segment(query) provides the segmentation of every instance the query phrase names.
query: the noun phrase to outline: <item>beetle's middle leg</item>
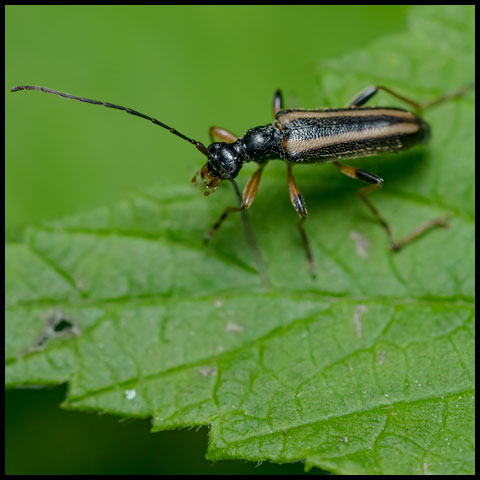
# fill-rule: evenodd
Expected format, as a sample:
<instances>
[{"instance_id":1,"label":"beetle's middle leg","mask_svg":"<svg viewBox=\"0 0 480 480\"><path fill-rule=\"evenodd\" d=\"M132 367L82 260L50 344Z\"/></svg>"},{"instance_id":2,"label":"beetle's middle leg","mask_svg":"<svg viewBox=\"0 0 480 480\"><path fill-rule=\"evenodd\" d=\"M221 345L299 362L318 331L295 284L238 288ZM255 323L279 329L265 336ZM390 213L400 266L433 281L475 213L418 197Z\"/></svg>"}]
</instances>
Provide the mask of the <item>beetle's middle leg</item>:
<instances>
[{"instance_id":1,"label":"beetle's middle leg","mask_svg":"<svg viewBox=\"0 0 480 480\"><path fill-rule=\"evenodd\" d=\"M230 213L239 212L243 211L249 208L253 202L257 193L263 170L266 164L261 164L257 170L248 181L243 191L241 207L227 207L217 221L207 233L204 239L205 243L208 243L213 236Z\"/></svg>"},{"instance_id":2,"label":"beetle's middle leg","mask_svg":"<svg viewBox=\"0 0 480 480\"><path fill-rule=\"evenodd\" d=\"M359 196L382 226L386 232L390 246L392 251L397 251L410 242L422 235L428 230L436 226L441 226L449 229L448 219L451 215L450 213L443 217L436 218L429 221L424 224L398 242L394 241L391 228L387 221L382 217L378 211L367 197L369 194L382 187L383 183L383 179L375 175L351 166L344 165L337 161L333 162L343 174L366 183L370 184L370 186L360 189L358 193Z\"/></svg>"},{"instance_id":3,"label":"beetle's middle leg","mask_svg":"<svg viewBox=\"0 0 480 480\"><path fill-rule=\"evenodd\" d=\"M287 179L290 198L293 206L301 218L297 225L300 232L305 250L310 271L312 277L316 277L316 268L308 237L306 233L303 225L306 219L308 213L304 199L300 192L292 174L292 167L291 163L287 163Z\"/></svg>"},{"instance_id":4,"label":"beetle's middle leg","mask_svg":"<svg viewBox=\"0 0 480 480\"><path fill-rule=\"evenodd\" d=\"M283 97L282 93L280 89L277 89L274 95L272 108L273 106L273 116L275 117L278 112L284 109L284 104Z\"/></svg>"}]
</instances>

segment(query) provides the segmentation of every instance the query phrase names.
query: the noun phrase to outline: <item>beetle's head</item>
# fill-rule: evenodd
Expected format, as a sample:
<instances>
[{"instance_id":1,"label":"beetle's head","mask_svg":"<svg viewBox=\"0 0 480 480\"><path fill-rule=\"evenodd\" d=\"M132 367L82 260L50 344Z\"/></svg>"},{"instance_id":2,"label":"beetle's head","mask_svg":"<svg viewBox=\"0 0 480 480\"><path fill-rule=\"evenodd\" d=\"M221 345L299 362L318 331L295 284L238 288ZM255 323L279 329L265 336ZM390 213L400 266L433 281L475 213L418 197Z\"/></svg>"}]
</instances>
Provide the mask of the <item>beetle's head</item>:
<instances>
[{"instance_id":1,"label":"beetle's head","mask_svg":"<svg viewBox=\"0 0 480 480\"><path fill-rule=\"evenodd\" d=\"M231 180L237 176L243 163L236 149L230 143L213 143L208 148L208 162L203 166L199 172L205 186L207 190L204 193L205 196L214 192L218 185L223 180ZM193 180L195 182L197 174Z\"/></svg>"}]
</instances>

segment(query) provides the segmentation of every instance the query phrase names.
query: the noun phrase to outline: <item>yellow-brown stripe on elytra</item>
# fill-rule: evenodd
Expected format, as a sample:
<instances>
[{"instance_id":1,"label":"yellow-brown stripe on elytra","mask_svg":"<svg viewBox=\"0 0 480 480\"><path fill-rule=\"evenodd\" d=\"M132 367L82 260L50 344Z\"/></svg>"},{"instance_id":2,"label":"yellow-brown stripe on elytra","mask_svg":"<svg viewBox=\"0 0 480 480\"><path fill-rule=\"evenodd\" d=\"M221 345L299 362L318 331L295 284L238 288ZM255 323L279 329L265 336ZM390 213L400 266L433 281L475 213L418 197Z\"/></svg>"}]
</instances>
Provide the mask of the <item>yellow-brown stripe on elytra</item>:
<instances>
[{"instance_id":1,"label":"yellow-brown stripe on elytra","mask_svg":"<svg viewBox=\"0 0 480 480\"><path fill-rule=\"evenodd\" d=\"M412 113L404 110L384 108L352 108L350 109L326 110L304 110L300 109L292 110L284 110L279 112L275 118L277 124L282 125L298 119L318 119L325 118L348 117L382 116L386 116L398 118L408 121L414 121L417 117Z\"/></svg>"},{"instance_id":2,"label":"yellow-brown stripe on elytra","mask_svg":"<svg viewBox=\"0 0 480 480\"><path fill-rule=\"evenodd\" d=\"M296 154L338 144L366 140L399 136L415 133L419 131L420 127L418 123L406 122L380 127L375 127L359 131L347 131L343 133L321 137L314 138L309 140L291 137L284 140L283 145L286 151L290 154Z\"/></svg>"}]
</instances>

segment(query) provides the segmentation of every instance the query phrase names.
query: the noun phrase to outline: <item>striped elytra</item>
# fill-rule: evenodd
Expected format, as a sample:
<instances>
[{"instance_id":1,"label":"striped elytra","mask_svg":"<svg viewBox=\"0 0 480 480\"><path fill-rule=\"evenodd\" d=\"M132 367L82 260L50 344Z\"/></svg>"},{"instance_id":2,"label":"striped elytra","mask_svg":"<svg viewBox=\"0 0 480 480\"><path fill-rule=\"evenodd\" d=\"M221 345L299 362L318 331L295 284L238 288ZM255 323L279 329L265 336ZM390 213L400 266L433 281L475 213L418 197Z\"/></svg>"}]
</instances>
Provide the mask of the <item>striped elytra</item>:
<instances>
[{"instance_id":1,"label":"striped elytra","mask_svg":"<svg viewBox=\"0 0 480 480\"><path fill-rule=\"evenodd\" d=\"M351 108L320 110L283 110L277 113L275 120L275 125L283 134L282 143L284 158L295 163L320 163L332 161L341 158L350 158L361 157L385 153L392 153L407 149L416 144L425 142L429 136L429 128L425 121L413 113L401 109L380 107L359 107Z\"/></svg>"}]
</instances>

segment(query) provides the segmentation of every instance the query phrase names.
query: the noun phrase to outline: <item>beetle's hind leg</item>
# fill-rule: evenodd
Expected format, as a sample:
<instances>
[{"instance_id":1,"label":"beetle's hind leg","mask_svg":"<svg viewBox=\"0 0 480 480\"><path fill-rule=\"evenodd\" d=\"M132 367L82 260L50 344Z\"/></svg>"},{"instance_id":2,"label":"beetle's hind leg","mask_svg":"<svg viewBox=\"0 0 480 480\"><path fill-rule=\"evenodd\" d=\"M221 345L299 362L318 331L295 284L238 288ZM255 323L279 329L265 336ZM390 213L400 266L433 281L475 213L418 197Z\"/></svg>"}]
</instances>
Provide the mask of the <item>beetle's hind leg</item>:
<instances>
[{"instance_id":1,"label":"beetle's hind leg","mask_svg":"<svg viewBox=\"0 0 480 480\"><path fill-rule=\"evenodd\" d=\"M337 161L334 163L343 174L366 183L371 184L367 187L363 188L358 191L358 195L382 226L386 232L390 247L392 251L398 251L407 244L419 237L432 228L438 226L449 228L448 220L452 214L450 213L443 217L435 218L425 223L398 242L394 241L391 228L389 224L380 214L368 198L369 194L382 187L383 183L383 179L373 174L350 166L344 165Z\"/></svg>"},{"instance_id":2,"label":"beetle's hind leg","mask_svg":"<svg viewBox=\"0 0 480 480\"><path fill-rule=\"evenodd\" d=\"M290 198L293 206L301 218L297 225L300 232L306 255L311 275L314 279L317 276L315 264L308 237L304 228L304 223L308 214L303 196L302 196L294 179L292 173L292 167L291 163L287 163L287 179Z\"/></svg>"},{"instance_id":3,"label":"beetle's hind leg","mask_svg":"<svg viewBox=\"0 0 480 480\"><path fill-rule=\"evenodd\" d=\"M404 102L410 105L417 110L423 110L427 108L464 95L468 90L474 86L473 82L472 84L468 84L453 92L448 93L428 102L418 102L408 98L384 86L372 86L359 93L347 106L352 108L361 106L368 102L378 91L384 91Z\"/></svg>"}]
</instances>

